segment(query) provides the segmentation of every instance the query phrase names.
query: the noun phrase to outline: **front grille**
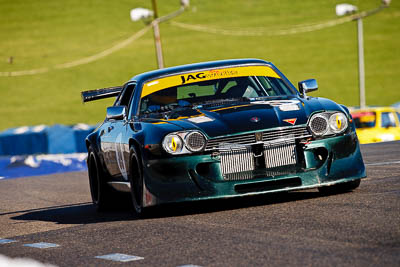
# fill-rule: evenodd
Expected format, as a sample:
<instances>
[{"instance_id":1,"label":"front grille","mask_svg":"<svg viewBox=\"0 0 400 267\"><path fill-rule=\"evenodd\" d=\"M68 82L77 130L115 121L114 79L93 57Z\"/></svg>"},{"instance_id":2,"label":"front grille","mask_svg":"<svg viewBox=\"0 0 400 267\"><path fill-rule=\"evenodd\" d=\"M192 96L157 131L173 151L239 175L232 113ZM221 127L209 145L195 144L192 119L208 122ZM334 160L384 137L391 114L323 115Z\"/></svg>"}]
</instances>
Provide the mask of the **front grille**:
<instances>
[{"instance_id":1,"label":"front grille","mask_svg":"<svg viewBox=\"0 0 400 267\"><path fill-rule=\"evenodd\" d=\"M264 143L262 149L262 154L256 153L256 148L250 145L225 144L227 143L220 144L219 149L221 164L221 170L224 180L243 180L252 179L258 176L253 171L257 170L256 158L260 158L264 160L263 173L264 177L267 176L284 175L282 174L290 173L297 162L295 139Z\"/></svg>"},{"instance_id":2,"label":"front grille","mask_svg":"<svg viewBox=\"0 0 400 267\"><path fill-rule=\"evenodd\" d=\"M296 155L296 139L306 138L311 136L306 127L292 127L270 131L253 133L213 139L209 140L206 149L215 151L219 157L221 172L224 180L232 181L233 180L247 180L262 177L282 175L289 173L293 173L298 161Z\"/></svg>"},{"instance_id":3,"label":"front grille","mask_svg":"<svg viewBox=\"0 0 400 267\"><path fill-rule=\"evenodd\" d=\"M264 143L264 152L265 162L266 168L273 168L277 167L295 165L297 161L296 158L296 149L295 140L294 139L286 141L275 143Z\"/></svg>"},{"instance_id":4,"label":"front grille","mask_svg":"<svg viewBox=\"0 0 400 267\"><path fill-rule=\"evenodd\" d=\"M288 127L288 128L269 131L263 132L263 139L262 141L266 142L275 140L291 138L299 139L302 138L307 138L312 136L308 130L307 127L298 127L296 128L292 127Z\"/></svg>"},{"instance_id":5,"label":"front grille","mask_svg":"<svg viewBox=\"0 0 400 267\"><path fill-rule=\"evenodd\" d=\"M219 148L220 152L221 166L221 171L223 175L227 175L232 173L236 173L254 170L255 166L253 153L251 147L247 146L239 145L233 145L222 143Z\"/></svg>"},{"instance_id":6,"label":"front grille","mask_svg":"<svg viewBox=\"0 0 400 267\"><path fill-rule=\"evenodd\" d=\"M258 141L268 142L270 141L284 139L295 139L306 138L311 137L311 135L306 127L286 127L288 128L283 128L267 131L262 132L262 139L260 140L256 139L256 134L259 134L261 132L255 133L250 133L231 136L225 137L219 137L208 140L206 148L206 151L213 150L218 150L220 143L226 143L247 145L256 143Z\"/></svg>"}]
</instances>

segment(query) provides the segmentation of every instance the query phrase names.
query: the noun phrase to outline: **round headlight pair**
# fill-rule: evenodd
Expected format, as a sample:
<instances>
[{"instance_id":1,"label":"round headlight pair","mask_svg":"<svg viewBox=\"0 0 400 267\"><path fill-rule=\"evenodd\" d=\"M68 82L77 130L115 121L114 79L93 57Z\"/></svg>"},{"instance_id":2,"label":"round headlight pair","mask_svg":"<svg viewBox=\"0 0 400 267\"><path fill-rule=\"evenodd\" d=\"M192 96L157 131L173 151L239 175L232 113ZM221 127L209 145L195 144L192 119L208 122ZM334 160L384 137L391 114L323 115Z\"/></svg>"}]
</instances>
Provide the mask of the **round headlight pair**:
<instances>
[{"instance_id":1,"label":"round headlight pair","mask_svg":"<svg viewBox=\"0 0 400 267\"><path fill-rule=\"evenodd\" d=\"M343 133L348 127L348 120L344 113L338 112L324 112L313 115L309 122L309 127L312 133L317 136L330 135Z\"/></svg>"},{"instance_id":2,"label":"round headlight pair","mask_svg":"<svg viewBox=\"0 0 400 267\"><path fill-rule=\"evenodd\" d=\"M187 132L179 132L168 134L163 140L162 145L165 151L171 154L184 154L202 151L206 144L206 140L203 134L197 131L189 131Z\"/></svg>"}]
</instances>

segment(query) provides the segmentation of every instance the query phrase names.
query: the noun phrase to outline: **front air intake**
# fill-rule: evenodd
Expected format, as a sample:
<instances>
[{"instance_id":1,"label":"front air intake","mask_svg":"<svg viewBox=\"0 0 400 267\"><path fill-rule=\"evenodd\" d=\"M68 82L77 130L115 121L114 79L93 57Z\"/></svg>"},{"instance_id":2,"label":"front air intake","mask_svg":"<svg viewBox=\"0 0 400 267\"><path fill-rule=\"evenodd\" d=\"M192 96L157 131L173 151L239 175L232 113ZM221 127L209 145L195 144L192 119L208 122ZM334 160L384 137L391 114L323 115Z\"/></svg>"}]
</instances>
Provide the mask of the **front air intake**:
<instances>
[{"instance_id":1,"label":"front air intake","mask_svg":"<svg viewBox=\"0 0 400 267\"><path fill-rule=\"evenodd\" d=\"M302 180L298 177L294 177L294 178L275 180L268 181L264 182L260 182L244 184L235 185L235 191L239 193L261 192L262 191L270 191L289 188L293 188L298 187L302 185Z\"/></svg>"}]
</instances>

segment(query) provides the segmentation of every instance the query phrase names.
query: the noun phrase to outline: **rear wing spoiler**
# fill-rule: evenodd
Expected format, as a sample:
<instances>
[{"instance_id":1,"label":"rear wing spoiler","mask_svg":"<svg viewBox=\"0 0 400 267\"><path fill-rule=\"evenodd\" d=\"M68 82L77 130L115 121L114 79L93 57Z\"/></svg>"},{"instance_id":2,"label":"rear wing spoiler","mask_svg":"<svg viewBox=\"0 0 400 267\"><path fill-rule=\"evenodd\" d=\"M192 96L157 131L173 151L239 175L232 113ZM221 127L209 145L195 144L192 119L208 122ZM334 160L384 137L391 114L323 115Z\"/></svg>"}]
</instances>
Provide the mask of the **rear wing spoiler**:
<instances>
[{"instance_id":1,"label":"rear wing spoiler","mask_svg":"<svg viewBox=\"0 0 400 267\"><path fill-rule=\"evenodd\" d=\"M114 97L119 95L122 90L123 87L121 86L115 86L117 87L113 87L98 89L85 91L81 92L82 101L83 103L100 99Z\"/></svg>"}]
</instances>

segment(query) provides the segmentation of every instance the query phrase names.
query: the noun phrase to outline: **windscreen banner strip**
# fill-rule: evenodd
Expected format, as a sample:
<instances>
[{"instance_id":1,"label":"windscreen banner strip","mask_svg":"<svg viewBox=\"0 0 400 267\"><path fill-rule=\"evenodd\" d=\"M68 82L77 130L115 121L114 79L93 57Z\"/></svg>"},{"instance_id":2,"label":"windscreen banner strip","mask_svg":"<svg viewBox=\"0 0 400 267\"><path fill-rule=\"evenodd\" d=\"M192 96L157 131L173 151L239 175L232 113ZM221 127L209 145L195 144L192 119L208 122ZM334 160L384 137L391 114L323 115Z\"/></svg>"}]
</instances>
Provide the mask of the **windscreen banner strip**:
<instances>
[{"instance_id":1,"label":"windscreen banner strip","mask_svg":"<svg viewBox=\"0 0 400 267\"><path fill-rule=\"evenodd\" d=\"M188 73L171 76L166 77L155 80L150 81L144 84L141 95L142 98L153 93L169 87L178 86L204 81L227 78L239 77L252 76L265 76L269 77L280 78L278 74L274 70L268 66L244 66L240 67L234 67L230 68L214 69L197 72Z\"/></svg>"}]
</instances>

